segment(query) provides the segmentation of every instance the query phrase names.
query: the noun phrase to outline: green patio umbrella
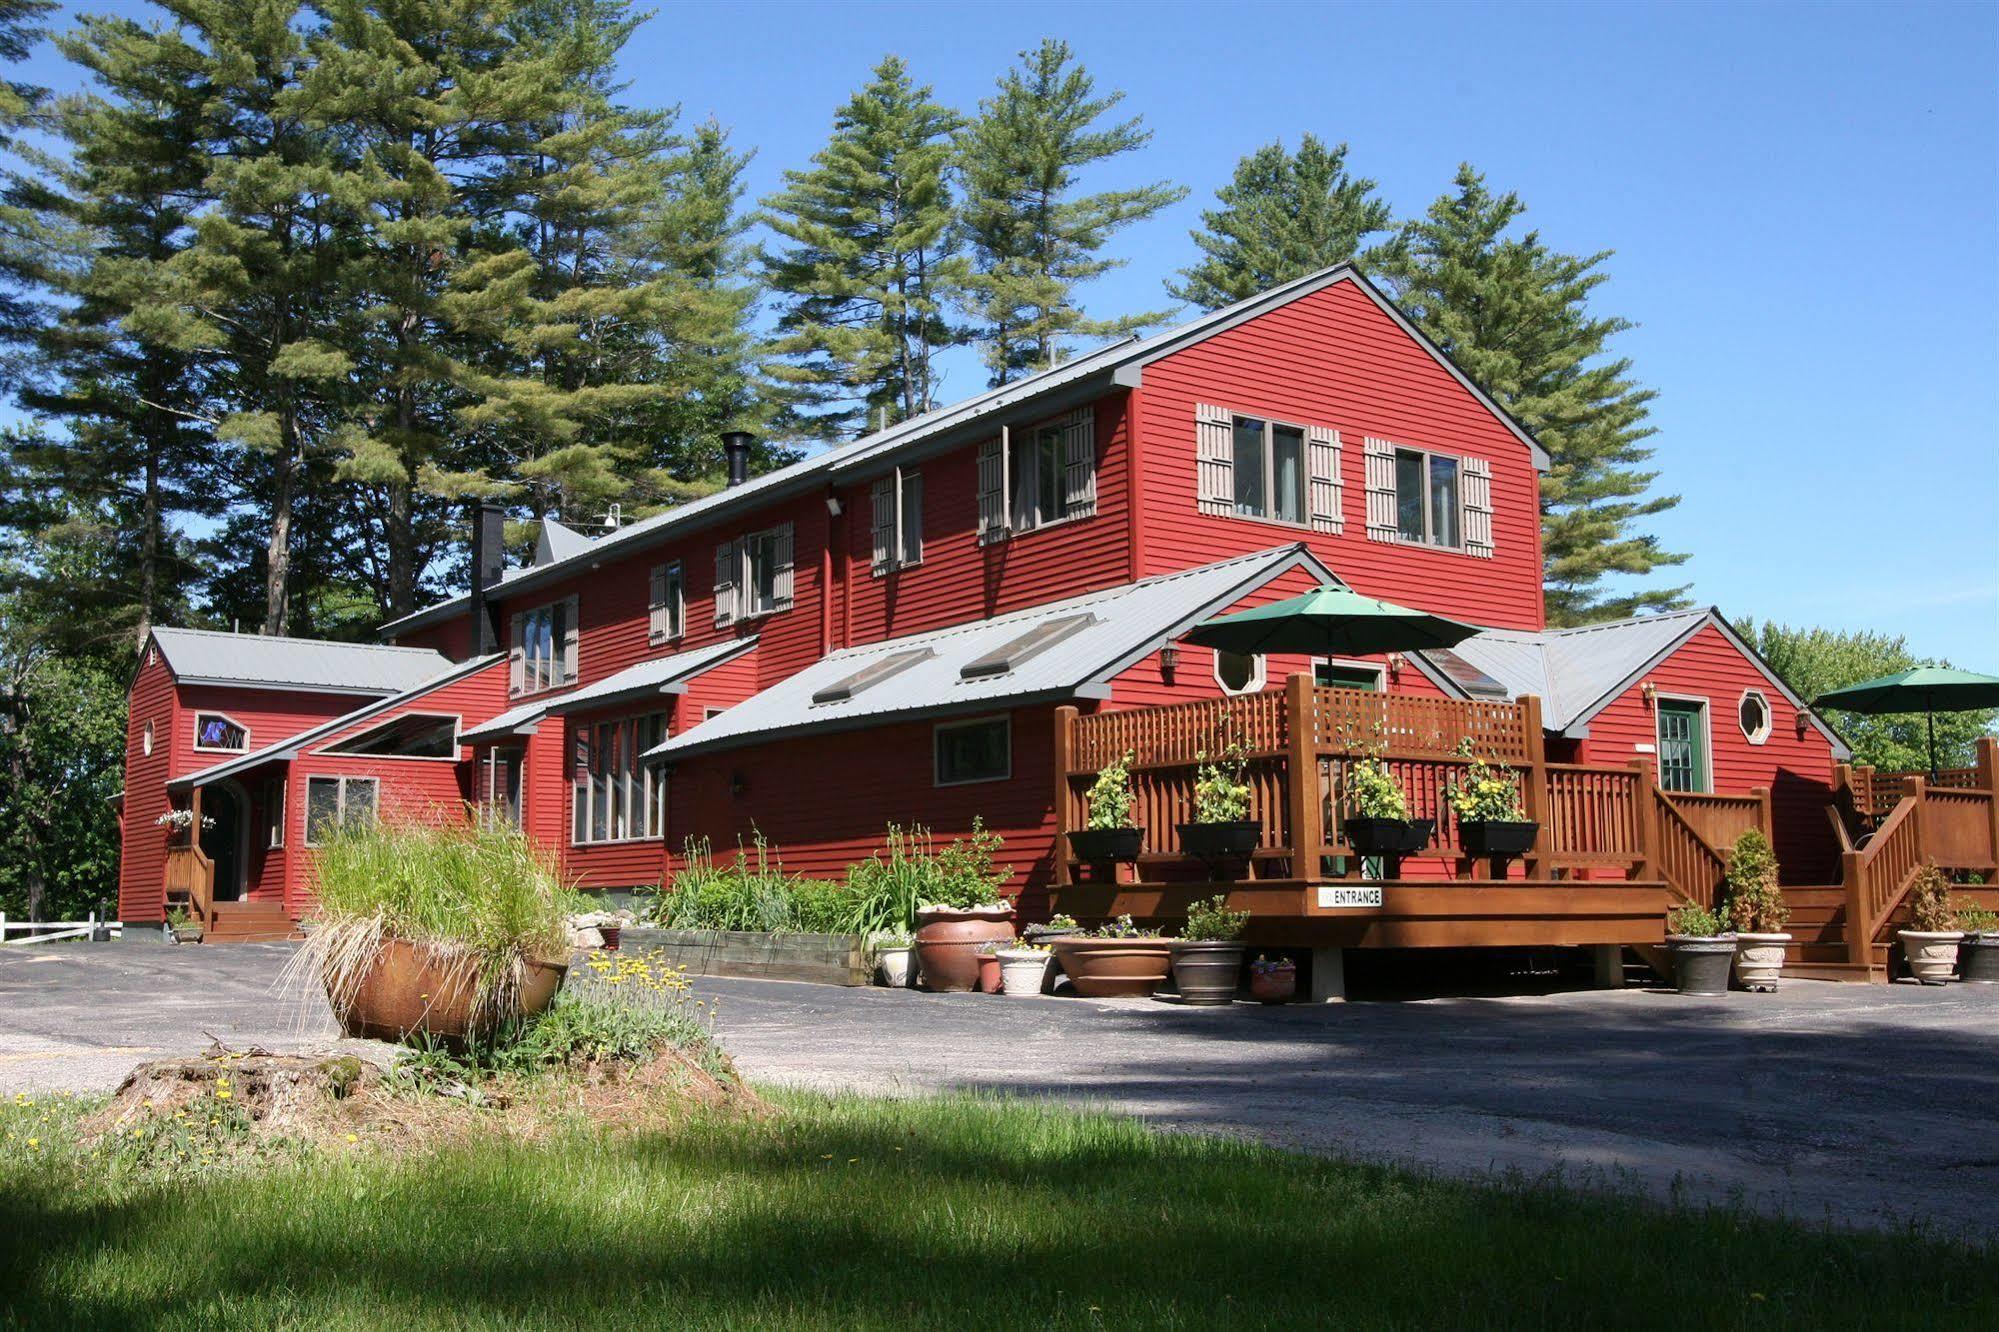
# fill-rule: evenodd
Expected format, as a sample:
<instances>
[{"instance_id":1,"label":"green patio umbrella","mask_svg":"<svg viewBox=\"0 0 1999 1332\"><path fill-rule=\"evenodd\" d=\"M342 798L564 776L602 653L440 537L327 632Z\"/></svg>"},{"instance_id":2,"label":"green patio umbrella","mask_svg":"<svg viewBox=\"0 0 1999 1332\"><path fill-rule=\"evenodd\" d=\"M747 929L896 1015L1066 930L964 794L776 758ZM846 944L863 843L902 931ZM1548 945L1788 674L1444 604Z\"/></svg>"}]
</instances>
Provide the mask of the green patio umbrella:
<instances>
[{"instance_id":1,"label":"green patio umbrella","mask_svg":"<svg viewBox=\"0 0 1999 1332\"><path fill-rule=\"evenodd\" d=\"M1811 702L1812 709L1831 708L1870 715L1923 712L1927 717L1931 776L1936 776L1937 763L1934 715L1937 711L1953 712L1999 707L1999 678L1946 667L1922 667L1824 692Z\"/></svg>"},{"instance_id":2,"label":"green patio umbrella","mask_svg":"<svg viewBox=\"0 0 1999 1332\"><path fill-rule=\"evenodd\" d=\"M1183 636L1190 642L1238 654L1291 653L1334 655L1363 655L1450 647L1481 632L1480 628L1369 597L1343 587L1328 585L1289 599L1205 621Z\"/></svg>"}]
</instances>

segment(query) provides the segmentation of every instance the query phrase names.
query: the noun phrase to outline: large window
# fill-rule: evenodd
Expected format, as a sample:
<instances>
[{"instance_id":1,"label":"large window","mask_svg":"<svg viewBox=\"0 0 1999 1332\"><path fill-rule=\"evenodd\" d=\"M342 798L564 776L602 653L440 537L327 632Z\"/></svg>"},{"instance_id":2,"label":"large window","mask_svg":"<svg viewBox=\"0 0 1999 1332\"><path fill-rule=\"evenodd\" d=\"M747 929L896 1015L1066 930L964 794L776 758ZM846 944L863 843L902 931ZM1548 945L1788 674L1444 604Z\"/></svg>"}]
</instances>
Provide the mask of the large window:
<instances>
[{"instance_id":1,"label":"large window","mask_svg":"<svg viewBox=\"0 0 1999 1332\"><path fill-rule=\"evenodd\" d=\"M1234 506L1237 515L1303 524L1306 510L1305 434L1302 428L1239 415L1232 421Z\"/></svg>"},{"instance_id":2,"label":"large window","mask_svg":"<svg viewBox=\"0 0 1999 1332\"><path fill-rule=\"evenodd\" d=\"M195 721L194 748L198 750L240 753L248 750L249 732L245 727L222 713L196 713Z\"/></svg>"},{"instance_id":3,"label":"large window","mask_svg":"<svg viewBox=\"0 0 1999 1332\"><path fill-rule=\"evenodd\" d=\"M662 837L664 833L665 785L656 767L640 762L640 754L666 740L666 714L660 713L642 717L575 727L572 839L576 845Z\"/></svg>"},{"instance_id":4,"label":"large window","mask_svg":"<svg viewBox=\"0 0 1999 1332\"><path fill-rule=\"evenodd\" d=\"M790 609L793 603L793 524L787 523L752 533L717 545L714 588L716 628L726 627L740 620Z\"/></svg>"},{"instance_id":5,"label":"large window","mask_svg":"<svg viewBox=\"0 0 1999 1332\"><path fill-rule=\"evenodd\" d=\"M520 747L495 747L488 750L479 766L476 784L481 823L488 827L519 826L521 821L521 790L523 751Z\"/></svg>"},{"instance_id":6,"label":"large window","mask_svg":"<svg viewBox=\"0 0 1999 1332\"><path fill-rule=\"evenodd\" d=\"M516 692L531 693L561 686L573 673L575 663L568 661L575 601L568 599L520 614L516 626L518 661Z\"/></svg>"},{"instance_id":7,"label":"large window","mask_svg":"<svg viewBox=\"0 0 1999 1332\"><path fill-rule=\"evenodd\" d=\"M1011 776L1010 718L1003 716L937 725L934 732L935 783L940 786L1004 780Z\"/></svg>"},{"instance_id":8,"label":"large window","mask_svg":"<svg viewBox=\"0 0 1999 1332\"><path fill-rule=\"evenodd\" d=\"M377 780L372 777L310 777L308 781L306 819L306 844L310 847L321 845L329 833L340 826L374 819L377 811Z\"/></svg>"},{"instance_id":9,"label":"large window","mask_svg":"<svg viewBox=\"0 0 1999 1332\"><path fill-rule=\"evenodd\" d=\"M1063 495L1063 429L1053 425L1023 432L1012 438L1012 454L1009 465L1014 484L1012 524L1015 531L1026 531L1058 521L1064 516Z\"/></svg>"},{"instance_id":10,"label":"large window","mask_svg":"<svg viewBox=\"0 0 1999 1332\"><path fill-rule=\"evenodd\" d=\"M649 642L657 644L679 639L685 632L684 572L682 562L675 560L653 567L650 577L649 618Z\"/></svg>"},{"instance_id":11,"label":"large window","mask_svg":"<svg viewBox=\"0 0 1999 1332\"><path fill-rule=\"evenodd\" d=\"M877 574L920 564L922 557L922 477L919 473L897 468L892 475L876 482L871 491L872 571Z\"/></svg>"},{"instance_id":12,"label":"large window","mask_svg":"<svg viewBox=\"0 0 1999 1332\"><path fill-rule=\"evenodd\" d=\"M1455 548L1464 544L1460 528L1460 464L1456 457L1403 448L1394 451L1397 524L1401 538L1408 542Z\"/></svg>"},{"instance_id":13,"label":"large window","mask_svg":"<svg viewBox=\"0 0 1999 1332\"><path fill-rule=\"evenodd\" d=\"M987 543L1061 522L1092 516L1096 510L1096 460L1093 412L1086 407L1045 423L1006 431L1003 437L981 443L977 454L979 539Z\"/></svg>"}]
</instances>

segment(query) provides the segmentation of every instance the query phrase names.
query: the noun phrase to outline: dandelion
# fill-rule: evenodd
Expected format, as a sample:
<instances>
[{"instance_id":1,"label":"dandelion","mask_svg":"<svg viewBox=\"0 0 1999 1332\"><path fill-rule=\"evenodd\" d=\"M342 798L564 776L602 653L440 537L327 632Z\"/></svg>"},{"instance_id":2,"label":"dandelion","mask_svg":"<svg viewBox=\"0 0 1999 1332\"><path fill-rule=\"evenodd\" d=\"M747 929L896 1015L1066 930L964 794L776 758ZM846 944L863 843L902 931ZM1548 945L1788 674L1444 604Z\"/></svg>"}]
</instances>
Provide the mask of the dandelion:
<instances>
[{"instance_id":1,"label":"dandelion","mask_svg":"<svg viewBox=\"0 0 1999 1332\"><path fill-rule=\"evenodd\" d=\"M35 1148L39 1146L39 1139L36 1137L31 1137L27 1139L27 1146L31 1148Z\"/></svg>"}]
</instances>

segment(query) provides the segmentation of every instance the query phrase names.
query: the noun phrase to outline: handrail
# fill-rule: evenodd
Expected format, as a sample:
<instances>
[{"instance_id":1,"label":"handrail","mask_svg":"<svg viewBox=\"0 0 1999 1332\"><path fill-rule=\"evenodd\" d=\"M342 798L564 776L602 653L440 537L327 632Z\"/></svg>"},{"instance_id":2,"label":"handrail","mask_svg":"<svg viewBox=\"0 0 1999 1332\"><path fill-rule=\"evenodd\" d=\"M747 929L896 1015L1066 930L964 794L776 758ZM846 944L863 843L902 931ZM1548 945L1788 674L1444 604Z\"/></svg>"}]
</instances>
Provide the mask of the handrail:
<instances>
[{"instance_id":1,"label":"handrail","mask_svg":"<svg viewBox=\"0 0 1999 1332\"><path fill-rule=\"evenodd\" d=\"M1925 863L1922 841L1922 779L1910 778L1905 781L1904 798L1899 801L1864 849L1843 854L1842 876L1846 894L1846 938L1850 963L1871 967L1874 941L1898 905L1916 871Z\"/></svg>"},{"instance_id":2,"label":"handrail","mask_svg":"<svg viewBox=\"0 0 1999 1332\"><path fill-rule=\"evenodd\" d=\"M164 891L169 894L178 891L187 892L191 912L205 926L213 912L214 865L197 844L180 844L168 846L164 874Z\"/></svg>"},{"instance_id":3,"label":"handrail","mask_svg":"<svg viewBox=\"0 0 1999 1332\"><path fill-rule=\"evenodd\" d=\"M1716 906L1720 887L1726 875L1726 862L1719 850L1706 839L1666 792L1654 790L1655 815L1658 832L1658 860L1661 877L1686 901L1711 909Z\"/></svg>"}]
</instances>

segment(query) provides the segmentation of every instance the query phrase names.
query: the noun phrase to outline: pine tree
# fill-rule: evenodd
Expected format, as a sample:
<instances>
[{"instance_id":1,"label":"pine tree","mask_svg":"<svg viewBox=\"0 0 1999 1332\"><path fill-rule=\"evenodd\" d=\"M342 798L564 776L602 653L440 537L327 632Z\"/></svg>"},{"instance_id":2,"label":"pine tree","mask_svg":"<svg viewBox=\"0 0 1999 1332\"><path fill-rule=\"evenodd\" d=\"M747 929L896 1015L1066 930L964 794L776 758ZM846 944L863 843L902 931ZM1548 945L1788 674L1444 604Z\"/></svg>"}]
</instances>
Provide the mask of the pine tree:
<instances>
[{"instance_id":1,"label":"pine tree","mask_svg":"<svg viewBox=\"0 0 1999 1332\"><path fill-rule=\"evenodd\" d=\"M1183 282L1167 286L1174 297L1211 311L1335 264L1363 256L1368 266L1394 261L1391 207L1377 195L1377 182L1348 173L1346 143L1329 146L1308 132L1294 155L1279 140L1239 160L1230 183L1216 193L1221 207L1202 213L1202 229L1190 234L1205 256L1198 265L1182 271ZM1370 249L1376 237L1384 248Z\"/></svg>"},{"instance_id":2,"label":"pine tree","mask_svg":"<svg viewBox=\"0 0 1999 1332\"><path fill-rule=\"evenodd\" d=\"M31 185L17 172L9 170L0 200L0 334L32 328L44 307L35 299L41 242L33 205L21 196ZM41 20L54 8L54 0L0 0L0 62L12 68L24 61L44 37ZM48 100L48 90L21 80L0 79L0 155L19 152L18 131L35 119ZM20 383L19 366L10 358L0 364L0 388Z\"/></svg>"},{"instance_id":3,"label":"pine tree","mask_svg":"<svg viewBox=\"0 0 1999 1332\"><path fill-rule=\"evenodd\" d=\"M1124 100L1121 90L1097 97L1094 80L1063 41L1047 39L1004 76L960 137L959 158L966 189L962 226L976 260L967 298L994 386L1055 363L1069 340L1126 334L1163 321L1165 311L1108 320L1091 319L1083 311L1075 289L1124 261L1103 256L1110 237L1186 196L1186 189L1167 182L1084 195L1076 194L1081 170L1138 149L1152 138L1139 116L1096 129L1097 122Z\"/></svg>"},{"instance_id":4,"label":"pine tree","mask_svg":"<svg viewBox=\"0 0 1999 1332\"><path fill-rule=\"evenodd\" d=\"M1471 378L1503 405L1548 451L1553 465L1541 484L1545 600L1551 624L1585 623L1685 605L1685 586L1629 589L1629 584L1605 585L1613 575L1636 577L1685 561L1633 525L1677 505L1678 495L1647 496L1658 474L1642 467L1653 451L1642 443L1656 431L1646 421L1655 392L1633 382L1630 359L1609 355L1608 343L1631 323L1591 313L1588 299L1609 277L1601 268L1612 252L1570 257L1547 248L1537 233L1507 234L1526 208L1515 194L1492 195L1480 174L1465 164L1451 189L1404 229L1405 253L1383 270L1405 314Z\"/></svg>"},{"instance_id":5,"label":"pine tree","mask_svg":"<svg viewBox=\"0 0 1999 1332\"><path fill-rule=\"evenodd\" d=\"M789 423L802 433L827 438L921 414L935 404L938 386L933 361L939 351L961 340L946 314L967 273L950 232L953 210L947 174L957 115L933 101L930 87L916 85L902 59L890 55L875 67L870 81L836 113L831 139L807 171L786 171L786 188L764 201L765 221L789 246L759 252L763 273L780 304L773 376L795 395Z\"/></svg>"}]
</instances>

